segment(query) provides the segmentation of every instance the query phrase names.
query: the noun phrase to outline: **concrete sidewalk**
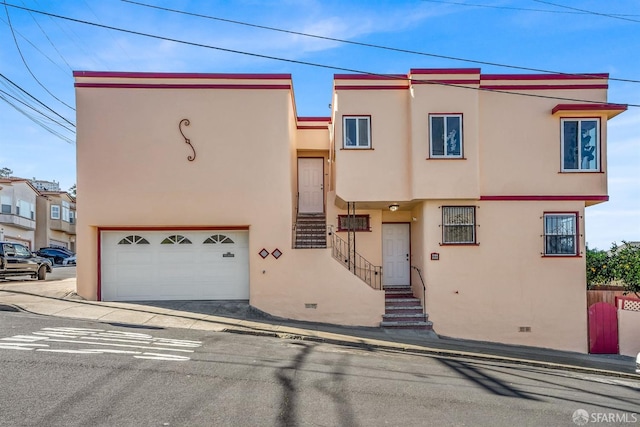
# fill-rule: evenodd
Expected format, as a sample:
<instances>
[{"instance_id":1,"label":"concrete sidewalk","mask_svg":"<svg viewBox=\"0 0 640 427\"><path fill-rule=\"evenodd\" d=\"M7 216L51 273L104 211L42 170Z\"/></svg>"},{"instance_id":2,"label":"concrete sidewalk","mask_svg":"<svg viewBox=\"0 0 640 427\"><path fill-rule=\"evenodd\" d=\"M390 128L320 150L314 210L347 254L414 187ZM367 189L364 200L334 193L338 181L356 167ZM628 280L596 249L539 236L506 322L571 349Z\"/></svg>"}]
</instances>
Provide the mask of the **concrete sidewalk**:
<instances>
[{"instance_id":1,"label":"concrete sidewalk","mask_svg":"<svg viewBox=\"0 0 640 427\"><path fill-rule=\"evenodd\" d=\"M444 356L452 356L598 374L640 380L640 375L635 373L635 358L617 355L592 355L554 350L438 337L433 333L417 331L388 330L370 327L351 327L290 320L273 317L250 306L246 302L226 301L158 301L127 303L86 301L75 294L76 279L72 277L62 280L50 280L45 282L30 280L0 282L0 310L21 310L42 315L88 320L116 324L132 324L152 327L181 328L260 335L316 341L367 348L373 350L399 351Z\"/></svg>"}]
</instances>

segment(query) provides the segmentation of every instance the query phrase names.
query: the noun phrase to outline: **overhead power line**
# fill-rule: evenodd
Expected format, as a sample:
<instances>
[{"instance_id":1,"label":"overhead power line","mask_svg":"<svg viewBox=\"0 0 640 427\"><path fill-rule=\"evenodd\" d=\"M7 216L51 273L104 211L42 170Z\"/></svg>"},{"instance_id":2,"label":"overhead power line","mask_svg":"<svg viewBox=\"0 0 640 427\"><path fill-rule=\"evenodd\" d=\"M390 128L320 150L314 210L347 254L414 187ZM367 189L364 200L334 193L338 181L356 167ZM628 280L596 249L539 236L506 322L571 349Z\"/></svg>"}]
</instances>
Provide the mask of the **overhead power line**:
<instances>
[{"instance_id":1,"label":"overhead power line","mask_svg":"<svg viewBox=\"0 0 640 427\"><path fill-rule=\"evenodd\" d=\"M36 45L33 43L22 34L18 31L14 29L16 34L17 34L26 42L33 48L36 50L48 60L55 66L64 73L66 73L66 71L57 63L50 57L45 53ZM0 17L0 22L1 22L8 26L9 25L6 20ZM72 72L72 69L69 65L69 68Z\"/></svg>"},{"instance_id":2,"label":"overhead power line","mask_svg":"<svg viewBox=\"0 0 640 427\"><path fill-rule=\"evenodd\" d=\"M640 23L640 20L634 19L629 18L625 16L610 14L601 13L567 6L550 2L541 0L534 0L536 2L553 6L568 9L574 11L578 11L582 13L590 14L600 16L617 19L624 20L632 22Z\"/></svg>"},{"instance_id":3,"label":"overhead power line","mask_svg":"<svg viewBox=\"0 0 640 427\"><path fill-rule=\"evenodd\" d=\"M104 25L36 10L8 4L6 5L20 9L34 12L65 20L112 30L145 37L198 47L259 58L302 65L334 70L350 73L363 74L375 76L381 76L405 81L407 77L395 77L384 74L376 73L355 69L284 58L261 54L214 46L156 35ZM600 101L561 97L540 95L536 94L516 92L478 87L473 87L462 85L446 83L425 79L411 79L416 83L427 83L444 86L455 87L471 90L476 90L520 96L577 102L599 104L602 102ZM633 107L640 107L640 104L623 103L628 106ZM579 76L585 77L590 75L580 74ZM603 78L599 76L592 76L595 78Z\"/></svg>"},{"instance_id":4,"label":"overhead power line","mask_svg":"<svg viewBox=\"0 0 640 427\"><path fill-rule=\"evenodd\" d=\"M491 9L508 10L534 12L557 14L575 14L579 15L589 14L592 12L584 11L580 11L576 9L572 11L562 11L547 9L538 9L515 7L480 4L474 3L464 3L451 1L437 0L420 0L426 2L452 5L470 7L490 8ZM611 14L612 17L638 16L640 15L626 14ZM546 3L545 1L540 3Z\"/></svg>"},{"instance_id":5,"label":"overhead power line","mask_svg":"<svg viewBox=\"0 0 640 427\"><path fill-rule=\"evenodd\" d=\"M50 127L39 117L27 111L14 103L5 96L6 92L1 90L0 91L0 99L4 101L17 111L53 135L69 143L73 143L72 139L55 130ZM42 114L40 111L38 114Z\"/></svg>"},{"instance_id":6,"label":"overhead power line","mask_svg":"<svg viewBox=\"0 0 640 427\"><path fill-rule=\"evenodd\" d=\"M2 93L6 96L21 104L54 123L63 128L73 133L75 132L73 129L66 126L62 123L51 117L47 115L33 106L15 96L12 95L4 90L0 89L0 93ZM5 98L4 98L6 102L11 103Z\"/></svg>"},{"instance_id":7,"label":"overhead power line","mask_svg":"<svg viewBox=\"0 0 640 427\"><path fill-rule=\"evenodd\" d=\"M71 106L63 101L50 91L40 81L35 75L27 63L21 50L12 25L10 15L7 7L7 3L4 1L5 10L9 27L16 47L24 65L29 73L38 84L51 96L62 104L74 111L76 110Z\"/></svg>"},{"instance_id":8,"label":"overhead power line","mask_svg":"<svg viewBox=\"0 0 640 427\"><path fill-rule=\"evenodd\" d=\"M48 110L52 113L57 116L70 125L75 128L75 124L70 121L58 113L48 106L15 83L10 79L4 75L5 74L0 73L0 77L8 82L14 87L27 96Z\"/></svg>"},{"instance_id":9,"label":"overhead power line","mask_svg":"<svg viewBox=\"0 0 640 427\"><path fill-rule=\"evenodd\" d=\"M148 4L132 0L121 0L123 2L154 9L196 17L261 29L306 37L335 42L402 53L438 58L482 65L486 65L532 72L560 74L565 75L577 75L574 73L570 73L513 65L462 58L436 54L406 49L360 42L301 32L251 23L189 12L158 6ZM612 77L608 80L637 83L640 83L640 80L637 80ZM584 77L584 74L579 75ZM598 79L598 76L593 77Z\"/></svg>"}]
</instances>

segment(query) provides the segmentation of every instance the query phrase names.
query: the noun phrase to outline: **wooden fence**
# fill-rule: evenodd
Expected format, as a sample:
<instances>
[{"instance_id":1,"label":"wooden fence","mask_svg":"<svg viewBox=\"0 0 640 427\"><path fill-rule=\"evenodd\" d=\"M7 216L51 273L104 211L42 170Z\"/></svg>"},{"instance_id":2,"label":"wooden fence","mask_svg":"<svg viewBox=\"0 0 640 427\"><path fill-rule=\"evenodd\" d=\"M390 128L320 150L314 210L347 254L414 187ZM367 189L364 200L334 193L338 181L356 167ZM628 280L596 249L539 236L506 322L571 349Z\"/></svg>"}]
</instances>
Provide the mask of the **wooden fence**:
<instances>
[{"instance_id":1,"label":"wooden fence","mask_svg":"<svg viewBox=\"0 0 640 427\"><path fill-rule=\"evenodd\" d=\"M591 307L593 304L600 302L605 302L615 306L615 298L625 296L623 290L620 289L620 287L608 286L602 286L597 289L591 289L587 290L587 307ZM629 294L626 296L636 296L633 294Z\"/></svg>"}]
</instances>

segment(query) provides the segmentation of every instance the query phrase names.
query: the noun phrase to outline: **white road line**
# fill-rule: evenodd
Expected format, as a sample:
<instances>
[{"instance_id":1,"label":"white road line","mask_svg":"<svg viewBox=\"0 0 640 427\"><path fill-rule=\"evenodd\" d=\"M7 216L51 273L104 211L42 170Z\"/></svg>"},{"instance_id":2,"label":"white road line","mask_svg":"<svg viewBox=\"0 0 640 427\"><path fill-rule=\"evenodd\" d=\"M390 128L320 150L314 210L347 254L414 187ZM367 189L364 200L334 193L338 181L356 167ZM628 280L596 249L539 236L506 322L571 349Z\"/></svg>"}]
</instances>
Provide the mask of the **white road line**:
<instances>
[{"instance_id":1,"label":"white road line","mask_svg":"<svg viewBox=\"0 0 640 427\"><path fill-rule=\"evenodd\" d=\"M141 355L135 355L134 358L154 360L178 361L187 361L191 359L185 356L169 355L153 353L144 353Z\"/></svg>"},{"instance_id":2,"label":"white road line","mask_svg":"<svg viewBox=\"0 0 640 427\"><path fill-rule=\"evenodd\" d=\"M12 343L10 342L2 342L4 343L0 343L1 346L8 347L23 347L28 348L28 347L32 348L41 347L49 347L49 345L45 344L22 343L20 342Z\"/></svg>"},{"instance_id":3,"label":"white road line","mask_svg":"<svg viewBox=\"0 0 640 427\"><path fill-rule=\"evenodd\" d=\"M124 347L146 349L161 350L179 352L186 352L193 353L193 350L178 349L168 348L161 348L141 346L121 344L111 343L107 343L84 341L65 340L59 339L50 339L49 342L60 342L73 343L95 345L99 345L120 347Z\"/></svg>"},{"instance_id":4,"label":"white road line","mask_svg":"<svg viewBox=\"0 0 640 427\"><path fill-rule=\"evenodd\" d=\"M11 341L32 342L33 342L45 340L49 339L45 337L29 336L18 335L13 337L1 338L0 340L2 341L6 341L10 340Z\"/></svg>"},{"instance_id":5,"label":"white road line","mask_svg":"<svg viewBox=\"0 0 640 427\"><path fill-rule=\"evenodd\" d=\"M84 337L83 339L101 340L108 341L112 341L129 343L146 344L151 344L151 342L149 341L140 341L123 339L111 338L98 337L92 336L88 336L90 337Z\"/></svg>"},{"instance_id":6,"label":"white road line","mask_svg":"<svg viewBox=\"0 0 640 427\"><path fill-rule=\"evenodd\" d=\"M28 351L30 350L34 350L34 348L27 347L11 346L6 346L2 344L0 344L0 349L17 350L24 350Z\"/></svg>"},{"instance_id":7,"label":"white road line","mask_svg":"<svg viewBox=\"0 0 640 427\"><path fill-rule=\"evenodd\" d=\"M120 354L140 354L143 352L135 351L118 350L112 349L81 349L79 350L88 352L97 353L101 353Z\"/></svg>"},{"instance_id":8,"label":"white road line","mask_svg":"<svg viewBox=\"0 0 640 427\"><path fill-rule=\"evenodd\" d=\"M67 334L50 332L33 332L34 335L41 336L53 337L64 338L77 338L77 336L71 334Z\"/></svg>"},{"instance_id":9,"label":"white road line","mask_svg":"<svg viewBox=\"0 0 640 427\"><path fill-rule=\"evenodd\" d=\"M11 337L0 338L0 349L19 350L27 351L32 350L54 353L81 354L114 354L131 355L135 358L152 360L175 361L183 361L192 360L188 357L174 354L157 353L157 351L193 353L195 348L201 347L203 343L199 341L164 338L155 338L150 335L141 333L117 331L109 331L101 329L70 328L62 327L47 327L28 335L18 335ZM110 347L112 348L101 348L59 349L53 348L47 343L67 343ZM118 348L131 348L135 350L127 350ZM151 350L156 352L143 352L143 350Z\"/></svg>"},{"instance_id":10,"label":"white road line","mask_svg":"<svg viewBox=\"0 0 640 427\"><path fill-rule=\"evenodd\" d=\"M76 332L100 332L105 331L102 329L92 329L82 328L62 327L54 327L56 328L44 327L46 328L42 328L42 330L61 331Z\"/></svg>"}]
</instances>

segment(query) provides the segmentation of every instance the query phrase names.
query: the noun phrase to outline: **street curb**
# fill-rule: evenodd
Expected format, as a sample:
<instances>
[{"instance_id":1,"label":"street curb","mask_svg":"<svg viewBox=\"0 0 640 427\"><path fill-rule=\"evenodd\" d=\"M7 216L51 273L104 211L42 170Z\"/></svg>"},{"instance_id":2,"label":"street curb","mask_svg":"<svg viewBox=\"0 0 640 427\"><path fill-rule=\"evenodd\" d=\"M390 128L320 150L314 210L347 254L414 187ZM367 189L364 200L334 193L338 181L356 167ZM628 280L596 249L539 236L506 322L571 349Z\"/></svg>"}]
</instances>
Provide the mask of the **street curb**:
<instances>
[{"instance_id":1,"label":"street curb","mask_svg":"<svg viewBox=\"0 0 640 427\"><path fill-rule=\"evenodd\" d=\"M116 307L105 304L96 304L91 301L61 298L18 291L0 290L1 292L18 293L46 299L51 299L85 305L89 305L131 311L202 321L213 324L219 324L224 325L220 332L295 340L317 342L369 350L378 350L400 352L406 354L420 354L438 357L455 357L494 362L505 362L513 364L599 375L636 380L640 380L640 375L632 373L620 372L580 366L511 357L469 352L462 350L436 349L416 344L408 344L396 342L389 343L373 338L365 338L353 336L353 340L307 335L296 333L253 329L247 326L235 326L216 321L172 314L164 314L146 310L141 310L124 307ZM16 312L24 312L51 317L59 317L71 320L89 320L101 323L111 323L98 319L69 317L43 314L24 309L18 305L0 303L0 310ZM141 324L142 327L154 325ZM352 335L342 334L346 336Z\"/></svg>"}]
</instances>

